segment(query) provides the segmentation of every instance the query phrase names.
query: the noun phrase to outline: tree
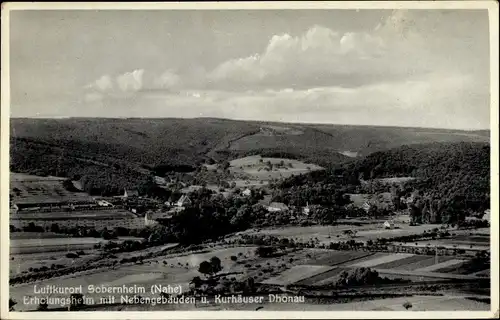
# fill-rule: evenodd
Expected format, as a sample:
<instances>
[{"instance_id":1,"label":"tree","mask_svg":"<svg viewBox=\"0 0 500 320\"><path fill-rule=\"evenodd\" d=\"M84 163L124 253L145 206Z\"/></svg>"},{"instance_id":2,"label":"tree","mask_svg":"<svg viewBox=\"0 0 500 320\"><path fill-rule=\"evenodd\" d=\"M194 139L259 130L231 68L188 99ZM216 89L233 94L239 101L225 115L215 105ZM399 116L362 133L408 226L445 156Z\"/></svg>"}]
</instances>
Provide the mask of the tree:
<instances>
[{"instance_id":1,"label":"tree","mask_svg":"<svg viewBox=\"0 0 500 320\"><path fill-rule=\"evenodd\" d=\"M17 303L16 301L10 298L9 299L9 311L14 311L14 307Z\"/></svg>"},{"instance_id":2,"label":"tree","mask_svg":"<svg viewBox=\"0 0 500 320\"><path fill-rule=\"evenodd\" d=\"M50 228L50 231L54 233L59 233L60 231L59 225L57 223L53 223Z\"/></svg>"},{"instance_id":3,"label":"tree","mask_svg":"<svg viewBox=\"0 0 500 320\"><path fill-rule=\"evenodd\" d=\"M211 269L213 274L215 274L219 272L223 269L221 262L221 260L217 257L215 256L210 259L210 261Z\"/></svg>"},{"instance_id":4,"label":"tree","mask_svg":"<svg viewBox=\"0 0 500 320\"><path fill-rule=\"evenodd\" d=\"M406 301L403 305L403 307L407 310L411 308L412 308L412 304L410 302Z\"/></svg>"},{"instance_id":5,"label":"tree","mask_svg":"<svg viewBox=\"0 0 500 320\"><path fill-rule=\"evenodd\" d=\"M273 255L275 250L274 247L266 246L259 246L254 253L260 257L269 257Z\"/></svg>"},{"instance_id":6,"label":"tree","mask_svg":"<svg viewBox=\"0 0 500 320\"><path fill-rule=\"evenodd\" d=\"M228 168L229 170L230 164L228 161L223 161L225 162L222 162L220 166L222 170L226 171Z\"/></svg>"},{"instance_id":7,"label":"tree","mask_svg":"<svg viewBox=\"0 0 500 320\"><path fill-rule=\"evenodd\" d=\"M201 285L203 282L199 276L194 276L190 283L190 285L191 285L196 289L198 289Z\"/></svg>"},{"instance_id":8,"label":"tree","mask_svg":"<svg viewBox=\"0 0 500 320\"><path fill-rule=\"evenodd\" d=\"M207 261L202 261L199 266L198 271L206 276L207 276L213 273L212 267L211 263Z\"/></svg>"},{"instance_id":9,"label":"tree","mask_svg":"<svg viewBox=\"0 0 500 320\"><path fill-rule=\"evenodd\" d=\"M37 311L46 311L48 310L48 306L47 302L40 302L40 303L37 308Z\"/></svg>"},{"instance_id":10,"label":"tree","mask_svg":"<svg viewBox=\"0 0 500 320\"><path fill-rule=\"evenodd\" d=\"M249 277L245 282L245 290L247 290L252 293L255 292L256 288L255 287L255 281L253 277Z\"/></svg>"},{"instance_id":11,"label":"tree","mask_svg":"<svg viewBox=\"0 0 500 320\"><path fill-rule=\"evenodd\" d=\"M353 233L354 234L353 230L349 230L351 229L347 230L344 230L343 233L345 236L353 237Z\"/></svg>"}]
</instances>

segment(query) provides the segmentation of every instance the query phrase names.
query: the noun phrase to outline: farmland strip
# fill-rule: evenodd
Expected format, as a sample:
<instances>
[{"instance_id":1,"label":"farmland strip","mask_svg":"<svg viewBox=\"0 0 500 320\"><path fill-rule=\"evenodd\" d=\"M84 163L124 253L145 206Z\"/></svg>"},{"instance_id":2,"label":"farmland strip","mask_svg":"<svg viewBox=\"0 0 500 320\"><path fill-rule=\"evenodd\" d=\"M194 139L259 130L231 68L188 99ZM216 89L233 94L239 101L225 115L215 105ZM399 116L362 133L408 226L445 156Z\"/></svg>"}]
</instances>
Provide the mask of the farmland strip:
<instances>
[{"instance_id":1,"label":"farmland strip","mask_svg":"<svg viewBox=\"0 0 500 320\"><path fill-rule=\"evenodd\" d=\"M457 265L459 265L465 262L465 260L453 259L451 260L446 261L436 264L426 267L418 269L415 271L422 272L435 271L441 269Z\"/></svg>"},{"instance_id":2,"label":"farmland strip","mask_svg":"<svg viewBox=\"0 0 500 320\"><path fill-rule=\"evenodd\" d=\"M330 253L329 251L328 255L319 259L315 260L314 264L320 265L324 265L335 266L360 259L371 256L375 254L371 252L343 252L333 251Z\"/></svg>"},{"instance_id":3,"label":"farmland strip","mask_svg":"<svg viewBox=\"0 0 500 320\"><path fill-rule=\"evenodd\" d=\"M281 273L279 276L268 279L262 282L266 284L285 285L294 283L301 280L311 277L317 274L326 272L334 267L326 266L303 265L293 266L292 268Z\"/></svg>"},{"instance_id":4,"label":"farmland strip","mask_svg":"<svg viewBox=\"0 0 500 320\"><path fill-rule=\"evenodd\" d=\"M401 265L396 269L401 270L405 270L410 271L415 270L433 265L434 265L436 260L434 256L418 256L422 258L419 261L403 265ZM450 256L439 256L438 259L438 263L439 263L454 259L454 257ZM390 269L391 268L383 267L386 269Z\"/></svg>"},{"instance_id":5,"label":"farmland strip","mask_svg":"<svg viewBox=\"0 0 500 320\"><path fill-rule=\"evenodd\" d=\"M412 256L397 260L389 262L376 265L377 268L386 269L394 269L410 264L424 260L431 258L427 256L415 255L416 256Z\"/></svg>"},{"instance_id":6,"label":"farmland strip","mask_svg":"<svg viewBox=\"0 0 500 320\"><path fill-rule=\"evenodd\" d=\"M413 256L413 254L409 254L397 253L398 254L394 254L382 257L356 263L351 265L351 267L371 267L390 262L402 259Z\"/></svg>"},{"instance_id":7,"label":"farmland strip","mask_svg":"<svg viewBox=\"0 0 500 320\"><path fill-rule=\"evenodd\" d=\"M300 285L315 285L322 280L331 278L337 275L342 272L343 268L341 268L335 267L334 269L330 270L299 281L293 284Z\"/></svg>"},{"instance_id":8,"label":"farmland strip","mask_svg":"<svg viewBox=\"0 0 500 320\"><path fill-rule=\"evenodd\" d=\"M445 273L430 272L418 271L391 270L385 269L378 269L379 274L389 274L405 276L416 276L432 278L451 279L469 280L472 279L479 279L481 278L470 275L464 275Z\"/></svg>"}]
</instances>

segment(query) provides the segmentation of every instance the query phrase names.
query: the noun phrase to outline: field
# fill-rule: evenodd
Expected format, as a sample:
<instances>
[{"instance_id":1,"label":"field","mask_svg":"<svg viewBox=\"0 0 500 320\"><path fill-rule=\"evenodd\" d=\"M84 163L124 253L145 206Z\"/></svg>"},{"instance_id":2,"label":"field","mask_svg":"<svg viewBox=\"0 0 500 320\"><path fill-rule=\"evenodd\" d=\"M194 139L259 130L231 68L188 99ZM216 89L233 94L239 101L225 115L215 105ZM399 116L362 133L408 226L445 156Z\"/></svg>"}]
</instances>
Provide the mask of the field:
<instances>
[{"instance_id":1,"label":"field","mask_svg":"<svg viewBox=\"0 0 500 320\"><path fill-rule=\"evenodd\" d=\"M99 243L103 244L109 241L98 238L79 238L65 237L60 234L54 234L48 233L42 237L38 237L39 233L21 232L11 233L10 246L10 260L11 258L10 271L11 275L19 274L31 268L49 267L53 264L58 264L66 266L77 264L83 264L87 261L96 257L99 252L94 249L94 245ZM76 259L66 257L67 252L74 252L83 250L86 254ZM127 240L143 240L139 238L127 237L123 237L112 241L117 242Z\"/></svg>"},{"instance_id":2,"label":"field","mask_svg":"<svg viewBox=\"0 0 500 320\"><path fill-rule=\"evenodd\" d=\"M368 267L373 267L390 262L391 262L403 259L413 256L414 255L409 254L399 253L397 254L392 254L377 258L375 258L361 262L357 262L353 264L349 265L352 267L359 267L357 268L363 267L367 268Z\"/></svg>"},{"instance_id":3,"label":"field","mask_svg":"<svg viewBox=\"0 0 500 320\"><path fill-rule=\"evenodd\" d=\"M421 247L426 247L428 246L433 247L437 246L442 247L449 249L453 249L476 250L478 251L483 250L490 250L490 243L481 242L461 241L457 241L454 239L439 239L441 240L436 240L416 241L412 246Z\"/></svg>"},{"instance_id":4,"label":"field","mask_svg":"<svg viewBox=\"0 0 500 320\"><path fill-rule=\"evenodd\" d=\"M429 266L420 268L415 270L415 271L422 272L432 272L437 271L438 273L440 269L450 268L451 267L463 264L467 260L453 259L449 259L451 260L443 261L442 262Z\"/></svg>"},{"instance_id":5,"label":"field","mask_svg":"<svg viewBox=\"0 0 500 320\"><path fill-rule=\"evenodd\" d=\"M321 265L334 266L357 260L362 258L369 257L375 254L370 252L352 251L345 251L323 250L319 249L317 250L309 250L313 256L308 263L312 265Z\"/></svg>"},{"instance_id":6,"label":"field","mask_svg":"<svg viewBox=\"0 0 500 320\"><path fill-rule=\"evenodd\" d=\"M301 280L294 283L294 284L299 285L309 285L307 286L313 285L318 286L327 284L331 283L333 279L335 279L337 275L338 275L346 269L338 267L332 269L322 273Z\"/></svg>"},{"instance_id":7,"label":"field","mask_svg":"<svg viewBox=\"0 0 500 320\"><path fill-rule=\"evenodd\" d=\"M347 265L349 267L367 267L379 270L393 270L397 272L401 271L401 274L406 274L406 272L433 273L457 273L455 272L451 272L468 261L467 259L459 258L452 256L438 256L418 255L398 253L378 253L376 256L364 258Z\"/></svg>"},{"instance_id":8,"label":"field","mask_svg":"<svg viewBox=\"0 0 500 320\"><path fill-rule=\"evenodd\" d=\"M123 209L111 209L109 210L92 210L58 211L48 212L18 213L12 218L22 220L49 220L82 219L93 219L97 220L102 219L119 219L132 218L137 217L132 213Z\"/></svg>"},{"instance_id":9,"label":"field","mask_svg":"<svg viewBox=\"0 0 500 320\"><path fill-rule=\"evenodd\" d=\"M230 163L230 170L234 175L242 174L246 176L251 180L264 181L281 178L286 178L294 175L301 174L316 170L321 170L322 167L313 164L309 164L296 160L281 158L272 158L257 156L250 156L233 160ZM267 165L270 162L274 167L270 170Z\"/></svg>"},{"instance_id":10,"label":"field","mask_svg":"<svg viewBox=\"0 0 500 320\"><path fill-rule=\"evenodd\" d=\"M437 227L440 225L424 224L415 226L411 226L405 223L397 223L395 220L394 229L386 229L380 224L374 228L365 228L359 231L356 236L356 240L359 241L375 240L378 238L388 238L404 236L419 234Z\"/></svg>"},{"instance_id":11,"label":"field","mask_svg":"<svg viewBox=\"0 0 500 320\"><path fill-rule=\"evenodd\" d=\"M264 283L274 284L323 285L332 283L341 272L363 267L377 270L381 276L389 278L401 278L416 281L433 281L437 279L472 279L489 276L485 271L472 274L465 272L459 272L461 266L468 261L451 256L432 256L397 253L385 253L379 252L375 253L352 251L339 251L323 249L305 249L300 252L300 256L305 258L301 260L294 256L294 267L283 272L279 275L265 281ZM458 268L456 271L451 268Z\"/></svg>"},{"instance_id":12,"label":"field","mask_svg":"<svg viewBox=\"0 0 500 320\"><path fill-rule=\"evenodd\" d=\"M13 232L8 235L12 244L12 240L27 239L38 239L51 238L49 239L58 238L67 238L68 236L64 234L49 232Z\"/></svg>"},{"instance_id":13,"label":"field","mask_svg":"<svg viewBox=\"0 0 500 320\"><path fill-rule=\"evenodd\" d=\"M410 226L404 223L395 223L395 229L384 229L382 226L383 220L379 221L365 221L366 223L360 226L350 225L345 224L333 226L306 226L308 227L297 226L255 229L251 229L234 234L230 237L237 237L242 234L265 235L269 235L281 238L292 238L296 241L308 241L318 239L319 243L328 244L331 242L351 240L351 237L342 233L346 230L358 231L356 235L353 239L359 242L370 240L375 240L378 238L388 238L409 235L419 234L439 226L437 225L424 225ZM353 224L357 221L352 220Z\"/></svg>"},{"instance_id":14,"label":"field","mask_svg":"<svg viewBox=\"0 0 500 320\"><path fill-rule=\"evenodd\" d=\"M384 269L393 269L410 271L419 269L424 268L435 265L436 260L437 259L433 256L412 255L405 258L396 260L390 262L384 263L377 265L377 268ZM439 262L445 262L454 258L450 256L441 256L437 258Z\"/></svg>"},{"instance_id":15,"label":"field","mask_svg":"<svg viewBox=\"0 0 500 320\"><path fill-rule=\"evenodd\" d=\"M18 173L10 173L10 180L11 200L15 203L33 203L73 201L87 201L92 202L93 200L88 194L81 192L71 192L65 189L62 184L65 178L55 177L43 177Z\"/></svg>"},{"instance_id":16,"label":"field","mask_svg":"<svg viewBox=\"0 0 500 320\"><path fill-rule=\"evenodd\" d=\"M391 194L388 192L382 192L384 193L376 194L348 194L354 206L361 208L362 208L365 203L367 202L371 204L374 203L378 205L379 206L388 207L392 202L391 198Z\"/></svg>"},{"instance_id":17,"label":"field","mask_svg":"<svg viewBox=\"0 0 500 320\"><path fill-rule=\"evenodd\" d=\"M213 256L220 258L223 268L221 274L226 277L241 280L249 276L253 277L257 283L272 284L283 286L288 284L311 285L322 285L330 283L335 280L339 273L361 265L369 265L383 276L390 278L405 278L417 281L433 281L441 279L474 279L477 275L457 275L419 271L423 267L419 262L435 262L433 256L404 255L400 254L339 251L322 249L305 249L289 252L285 255L267 258L262 258L255 255L255 247L249 246L225 248L214 246L207 252L188 254L169 254L145 260L144 264L122 265L112 269L102 269L82 274L76 274L43 281L38 285L83 286L85 296L94 298L96 300L109 294L85 294L88 285L120 286L124 285L129 286L135 285L146 288L146 292L139 295L144 296L150 296L149 288L155 284L178 285L186 291L193 276L205 277L197 271L200 262L209 260ZM33 295L33 283L11 286L11 295L17 302L21 301L24 295ZM53 260L43 260L43 254L48 258L51 254L44 253L32 256L33 260L42 258L45 265L52 263L72 263L64 260L63 251ZM89 251L87 255L75 260L75 263L84 263L85 259L91 259L97 252ZM438 263L452 260L452 257L439 257ZM24 306L20 303L17 310L28 310L30 306ZM408 265L413 265L413 270L406 270ZM268 308L274 308L276 304L269 304ZM132 306L126 308L140 308L140 306ZM121 258L122 254L118 254L117 260ZM238 258L231 259L232 255ZM149 306L148 310L155 309Z\"/></svg>"},{"instance_id":18,"label":"field","mask_svg":"<svg viewBox=\"0 0 500 320\"><path fill-rule=\"evenodd\" d=\"M194 276L204 276L197 271L200 263L214 256L220 257L223 267L223 273L234 273L243 271L243 265L238 264L229 258L234 255L244 257L244 255L252 258L255 247L238 247L236 248L219 248L206 253L192 254L158 257L147 261L143 264L127 265L114 269L101 269L90 273L73 275L45 280L37 285L55 285L69 287L77 286L81 285L84 286L84 295L90 297L97 299L101 297L108 296L108 294L85 294L88 285L102 286L120 286L125 285L130 286L135 285L147 288L145 293L139 295L144 296L151 295L149 288L153 285L160 284L173 286L180 285L183 291L187 290L190 282ZM23 296L33 296L33 283L13 286L10 287L11 297L20 303L16 306L16 310L24 310L34 307L21 304Z\"/></svg>"},{"instance_id":19,"label":"field","mask_svg":"<svg viewBox=\"0 0 500 320\"><path fill-rule=\"evenodd\" d=\"M391 178L384 178L374 179L371 181L377 181L383 184L401 184L410 181L415 180L415 178L413 177L393 177Z\"/></svg>"},{"instance_id":20,"label":"field","mask_svg":"<svg viewBox=\"0 0 500 320\"><path fill-rule=\"evenodd\" d=\"M333 268L329 266L307 265L300 265L292 267L292 268L281 273L279 276L268 279L262 282L265 284L280 285L282 286L295 283L301 280L306 279L311 277L328 271Z\"/></svg>"}]
</instances>

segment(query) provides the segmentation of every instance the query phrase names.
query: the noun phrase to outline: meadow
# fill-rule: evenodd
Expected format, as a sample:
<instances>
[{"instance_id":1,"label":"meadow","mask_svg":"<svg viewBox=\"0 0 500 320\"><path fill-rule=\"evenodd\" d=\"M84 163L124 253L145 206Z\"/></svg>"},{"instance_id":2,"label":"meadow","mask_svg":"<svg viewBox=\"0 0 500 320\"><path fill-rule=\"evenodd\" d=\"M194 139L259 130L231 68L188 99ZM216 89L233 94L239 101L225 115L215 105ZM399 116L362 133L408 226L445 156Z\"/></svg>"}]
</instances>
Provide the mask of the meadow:
<instances>
[{"instance_id":1,"label":"meadow","mask_svg":"<svg viewBox=\"0 0 500 320\"><path fill-rule=\"evenodd\" d=\"M323 168L317 165L305 163L297 160L282 158L278 158L262 157L258 155L240 158L230 161L230 171L236 175L243 175L249 178L249 180L261 181L266 181L283 178L287 178L293 175L301 174L317 170L322 170ZM267 165L272 164L272 169Z\"/></svg>"},{"instance_id":2,"label":"meadow","mask_svg":"<svg viewBox=\"0 0 500 320\"><path fill-rule=\"evenodd\" d=\"M88 194L81 192L75 192L69 191L63 186L63 182L67 178L50 176L45 177L12 172L10 175L10 188L11 200L15 203L35 203L71 201L79 201L92 202L93 200Z\"/></svg>"},{"instance_id":3,"label":"meadow","mask_svg":"<svg viewBox=\"0 0 500 320\"><path fill-rule=\"evenodd\" d=\"M265 235L274 236L280 238L292 238L297 241L308 241L318 239L319 243L328 245L332 242L339 241L344 241L353 239L359 242L365 242L369 240L375 241L379 238L388 238L411 235L421 234L425 231L438 227L438 225L425 224L413 226L403 223L396 223L394 229L384 229L383 224L384 219L379 221L369 221L361 225L350 225L346 224L331 226L292 226L251 229L231 235L227 238L236 238L242 234ZM356 231L356 235L352 237L343 233L347 230L351 230ZM347 219L345 223L350 222ZM351 223L355 223L354 219Z\"/></svg>"}]
</instances>

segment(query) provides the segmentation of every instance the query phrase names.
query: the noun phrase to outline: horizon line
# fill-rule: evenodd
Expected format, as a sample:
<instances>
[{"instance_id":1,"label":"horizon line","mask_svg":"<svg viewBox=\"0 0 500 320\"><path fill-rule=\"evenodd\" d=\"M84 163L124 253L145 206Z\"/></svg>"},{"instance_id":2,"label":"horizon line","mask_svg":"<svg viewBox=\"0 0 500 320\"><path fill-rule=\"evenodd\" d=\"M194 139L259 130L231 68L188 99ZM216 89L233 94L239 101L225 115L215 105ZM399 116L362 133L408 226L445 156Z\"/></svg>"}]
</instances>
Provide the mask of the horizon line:
<instances>
[{"instance_id":1,"label":"horizon line","mask_svg":"<svg viewBox=\"0 0 500 320\"><path fill-rule=\"evenodd\" d=\"M294 125L326 125L352 127L367 127L390 128L424 129L436 130L461 131L473 132L482 131L491 131L491 128L474 129L458 128L431 127L413 126L384 125L374 124L342 124L330 122L331 123L317 122L300 122L278 121L274 121L250 119L240 119L217 117L108 117L104 116L98 117L72 116L66 116L28 117L30 116L18 117L10 116L10 120L15 119L46 120L90 119L121 120L165 120L169 119L176 120L187 120L208 119L229 121L250 122L273 123L277 123Z\"/></svg>"}]
</instances>

